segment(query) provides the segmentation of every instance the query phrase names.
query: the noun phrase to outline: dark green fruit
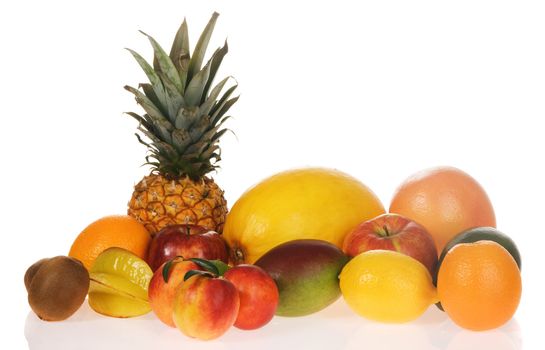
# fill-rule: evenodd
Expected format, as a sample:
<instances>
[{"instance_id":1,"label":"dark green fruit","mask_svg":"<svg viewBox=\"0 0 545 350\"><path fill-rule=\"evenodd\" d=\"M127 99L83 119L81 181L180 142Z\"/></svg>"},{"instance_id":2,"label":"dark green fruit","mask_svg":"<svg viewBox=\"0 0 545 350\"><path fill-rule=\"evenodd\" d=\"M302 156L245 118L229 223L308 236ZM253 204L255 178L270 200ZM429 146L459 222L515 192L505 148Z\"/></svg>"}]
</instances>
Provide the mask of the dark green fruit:
<instances>
[{"instance_id":1,"label":"dark green fruit","mask_svg":"<svg viewBox=\"0 0 545 350\"><path fill-rule=\"evenodd\" d=\"M49 259L43 259L30 266L25 274L25 283L28 293L28 301L30 306L39 318L48 321L58 321L63 320L69 317L81 306L88 292L90 280L88 272L81 262L75 259L64 256L59 256Z\"/></svg>"},{"instance_id":2,"label":"dark green fruit","mask_svg":"<svg viewBox=\"0 0 545 350\"><path fill-rule=\"evenodd\" d=\"M517 264L520 271L521 267L521 257L515 242L510 237L493 227L476 227L462 232L451 239L445 246L439 257L436 272L433 277L433 281L434 285L437 285L437 276L442 262L449 250L453 248L455 245L463 243L472 243L484 240L493 241L504 247L511 255ZM444 310L439 302L435 305L441 310Z\"/></svg>"},{"instance_id":3,"label":"dark green fruit","mask_svg":"<svg viewBox=\"0 0 545 350\"><path fill-rule=\"evenodd\" d=\"M445 246L439 257L437 271L438 272L440 266L448 251L458 244L463 243L472 243L483 240L493 241L504 247L512 256L520 269L521 267L521 257L515 242L508 236L495 228L489 227L477 227L462 232L451 239ZM434 276L434 285L436 281L437 272Z\"/></svg>"},{"instance_id":4,"label":"dark green fruit","mask_svg":"<svg viewBox=\"0 0 545 350\"><path fill-rule=\"evenodd\" d=\"M286 242L275 247L262 256L255 264L265 270L276 282L279 292L279 302L276 315L283 316L304 316L321 310L329 305L339 298L340 294L339 281L338 277L342 269L349 259L338 247L326 241L310 239L304 239Z\"/></svg>"}]
</instances>

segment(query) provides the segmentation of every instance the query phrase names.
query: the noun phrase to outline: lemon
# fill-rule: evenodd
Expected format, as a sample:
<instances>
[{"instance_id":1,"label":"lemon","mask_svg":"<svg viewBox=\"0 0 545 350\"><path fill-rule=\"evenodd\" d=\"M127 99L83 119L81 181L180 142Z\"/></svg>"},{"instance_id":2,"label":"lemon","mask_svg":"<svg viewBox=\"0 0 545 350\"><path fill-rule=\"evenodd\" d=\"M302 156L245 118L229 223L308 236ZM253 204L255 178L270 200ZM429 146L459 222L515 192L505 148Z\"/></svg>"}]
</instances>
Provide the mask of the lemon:
<instances>
[{"instance_id":1,"label":"lemon","mask_svg":"<svg viewBox=\"0 0 545 350\"><path fill-rule=\"evenodd\" d=\"M343 269L340 275L340 287L343 297L351 309L363 317L380 322L399 323L407 322L418 318L432 304L438 301L437 294L430 275L425 266L413 258L397 252L385 250L375 250L362 253L352 259Z\"/></svg>"},{"instance_id":2,"label":"lemon","mask_svg":"<svg viewBox=\"0 0 545 350\"><path fill-rule=\"evenodd\" d=\"M244 193L235 203L227 217L223 232L223 237L229 245L231 258L234 263L253 263L265 253L282 243L298 239L318 239L330 242L341 248L345 236L358 224L384 213L384 208L376 195L360 181L349 175L337 170L325 168L301 168L282 172L265 179Z\"/></svg>"}]
</instances>

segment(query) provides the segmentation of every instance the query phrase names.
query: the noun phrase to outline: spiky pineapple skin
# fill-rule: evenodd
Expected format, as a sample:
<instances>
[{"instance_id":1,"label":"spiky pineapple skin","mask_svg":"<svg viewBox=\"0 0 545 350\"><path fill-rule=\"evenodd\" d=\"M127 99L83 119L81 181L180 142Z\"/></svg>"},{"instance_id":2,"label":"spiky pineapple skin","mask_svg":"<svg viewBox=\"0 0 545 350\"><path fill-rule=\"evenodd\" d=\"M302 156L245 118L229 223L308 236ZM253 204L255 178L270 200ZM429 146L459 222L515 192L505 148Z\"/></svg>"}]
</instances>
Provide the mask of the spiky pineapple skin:
<instances>
[{"instance_id":1,"label":"spiky pineapple skin","mask_svg":"<svg viewBox=\"0 0 545 350\"><path fill-rule=\"evenodd\" d=\"M224 191L216 184L212 178L204 177L198 181L194 181L187 177L176 179L168 179L159 174L152 174L145 177L136 185L128 206L128 214L143 223L150 233L154 235L164 227L175 224L196 224L217 232L222 233L227 211L227 205L224 195Z\"/></svg>"}]
</instances>

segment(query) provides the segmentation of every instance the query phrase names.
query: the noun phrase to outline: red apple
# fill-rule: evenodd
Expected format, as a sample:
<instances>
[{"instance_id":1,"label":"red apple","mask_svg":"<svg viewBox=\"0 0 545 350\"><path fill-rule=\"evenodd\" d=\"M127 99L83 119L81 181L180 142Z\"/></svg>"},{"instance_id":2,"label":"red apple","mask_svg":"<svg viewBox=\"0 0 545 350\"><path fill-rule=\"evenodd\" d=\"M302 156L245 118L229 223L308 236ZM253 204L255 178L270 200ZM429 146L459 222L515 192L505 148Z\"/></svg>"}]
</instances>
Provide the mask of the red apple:
<instances>
[{"instance_id":1,"label":"red apple","mask_svg":"<svg viewBox=\"0 0 545 350\"><path fill-rule=\"evenodd\" d=\"M232 282L239 292L240 302L240 308L234 326L240 329L249 330L260 328L269 322L274 317L279 300L279 294L278 289L274 281L269 274L259 267L254 265L246 265L242 264L234 267L225 272L224 278Z\"/></svg>"},{"instance_id":2,"label":"red apple","mask_svg":"<svg viewBox=\"0 0 545 350\"><path fill-rule=\"evenodd\" d=\"M412 257L420 262L429 270L431 275L433 276L437 261L437 251L435 243L432 237L423 226L403 216L396 214L384 214L362 223L346 236L343 243L343 250L348 256L353 257L365 251L381 249L396 251Z\"/></svg>"},{"instance_id":3,"label":"red apple","mask_svg":"<svg viewBox=\"0 0 545 350\"><path fill-rule=\"evenodd\" d=\"M160 320L171 327L176 327L172 317L173 311L174 301L177 289L182 282L186 273L191 270L198 270L199 266L191 261L178 257L163 264L155 272L150 282L148 289L148 297L151 308Z\"/></svg>"},{"instance_id":4,"label":"red apple","mask_svg":"<svg viewBox=\"0 0 545 350\"><path fill-rule=\"evenodd\" d=\"M224 278L212 276L210 273L194 274L181 284L176 293L174 302L173 319L176 326L179 330L187 336L203 340L208 340L217 338L226 332L234 323L237 317L240 303L239 294L237 290L233 284Z\"/></svg>"},{"instance_id":5,"label":"red apple","mask_svg":"<svg viewBox=\"0 0 545 350\"><path fill-rule=\"evenodd\" d=\"M147 261L154 272L164 263L178 256L182 256L186 259L193 258L199 258L211 260L220 260L226 263L228 262L228 252L226 244L221 235L216 232L208 230L200 226L194 225L172 225L164 228L157 233L152 240L149 249Z\"/></svg>"}]
</instances>

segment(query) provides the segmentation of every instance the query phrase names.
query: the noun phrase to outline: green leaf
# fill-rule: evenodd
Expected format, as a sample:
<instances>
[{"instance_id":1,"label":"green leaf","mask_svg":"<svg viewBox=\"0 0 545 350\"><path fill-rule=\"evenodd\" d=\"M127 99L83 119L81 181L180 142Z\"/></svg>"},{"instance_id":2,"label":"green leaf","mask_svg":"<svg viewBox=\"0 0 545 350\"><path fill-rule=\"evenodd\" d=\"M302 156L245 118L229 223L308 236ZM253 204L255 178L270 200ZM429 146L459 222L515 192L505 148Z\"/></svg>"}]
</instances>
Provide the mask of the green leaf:
<instances>
[{"instance_id":1,"label":"green leaf","mask_svg":"<svg viewBox=\"0 0 545 350\"><path fill-rule=\"evenodd\" d=\"M168 283L169 275L170 270L173 263L174 263L174 259L170 260L163 266L162 272L162 276L165 283Z\"/></svg>"},{"instance_id":2,"label":"green leaf","mask_svg":"<svg viewBox=\"0 0 545 350\"><path fill-rule=\"evenodd\" d=\"M144 92L144 93L157 108L163 113L165 113L165 108L163 107L163 103L161 102L157 96L157 95L153 89L152 85L147 83L142 83L138 85ZM163 95L163 99L165 98Z\"/></svg>"},{"instance_id":3,"label":"green leaf","mask_svg":"<svg viewBox=\"0 0 545 350\"><path fill-rule=\"evenodd\" d=\"M208 120L208 118L199 118L201 119L196 119L193 124L192 123L188 129L191 139L195 142L197 142L202 139L202 136L206 131L209 125Z\"/></svg>"},{"instance_id":4,"label":"green leaf","mask_svg":"<svg viewBox=\"0 0 545 350\"><path fill-rule=\"evenodd\" d=\"M205 271L197 270L190 270L186 272L186 273L183 280L186 281L191 277L195 275L200 275L208 277L214 277L214 275L209 272Z\"/></svg>"},{"instance_id":5,"label":"green leaf","mask_svg":"<svg viewBox=\"0 0 545 350\"><path fill-rule=\"evenodd\" d=\"M220 93L230 77L227 77L218 83L212 90L209 97L204 101L202 102L200 107L200 111L202 115L208 115L214 104L217 100ZM202 95L205 96L205 94Z\"/></svg>"},{"instance_id":6,"label":"green leaf","mask_svg":"<svg viewBox=\"0 0 545 350\"><path fill-rule=\"evenodd\" d=\"M141 33L147 36L154 50L154 55L157 61L158 67L172 82L181 93L183 89L181 80L177 70L170 58L158 43L152 37L145 33L141 31Z\"/></svg>"},{"instance_id":7,"label":"green leaf","mask_svg":"<svg viewBox=\"0 0 545 350\"><path fill-rule=\"evenodd\" d=\"M150 149L150 151L156 150L160 155L169 159L174 159L179 155L176 151L173 146L166 142L162 141L152 133L142 128L138 128L138 130L151 140L153 144L152 145L146 144Z\"/></svg>"},{"instance_id":8,"label":"green leaf","mask_svg":"<svg viewBox=\"0 0 545 350\"><path fill-rule=\"evenodd\" d=\"M229 98L238 86L239 85L234 85L226 91L221 98L211 109L209 114L212 116L216 115L216 114L225 104Z\"/></svg>"},{"instance_id":9,"label":"green leaf","mask_svg":"<svg viewBox=\"0 0 545 350\"><path fill-rule=\"evenodd\" d=\"M216 74L223 59L228 52L228 46L226 40L224 46L221 48L216 50L212 56L210 66L211 66L208 80L204 89L203 96L201 100L201 105L207 97L208 92L213 83Z\"/></svg>"},{"instance_id":10,"label":"green leaf","mask_svg":"<svg viewBox=\"0 0 545 350\"><path fill-rule=\"evenodd\" d=\"M189 260L193 262L205 270L217 276L219 275L219 270L215 264L208 260L199 258L190 258Z\"/></svg>"},{"instance_id":11,"label":"green leaf","mask_svg":"<svg viewBox=\"0 0 545 350\"><path fill-rule=\"evenodd\" d=\"M215 151L219 151L219 149L220 149L218 145L211 145L205 149L200 155L201 158L204 159L210 159L215 158L214 155L213 157ZM218 159L216 158L216 162ZM218 156L219 158L219 153Z\"/></svg>"},{"instance_id":12,"label":"green leaf","mask_svg":"<svg viewBox=\"0 0 545 350\"><path fill-rule=\"evenodd\" d=\"M164 73L160 72L158 73L161 78L166 89L167 94L168 98L166 105L168 110L167 113L168 117L172 124L174 124L176 119L176 115L180 108L181 108L186 104L183 97L176 87Z\"/></svg>"},{"instance_id":13,"label":"green leaf","mask_svg":"<svg viewBox=\"0 0 545 350\"><path fill-rule=\"evenodd\" d=\"M187 23L185 18L177 33L173 42L170 54L171 59L179 73L183 88L185 89L186 84L187 74L190 57L190 53L188 31Z\"/></svg>"},{"instance_id":14,"label":"green leaf","mask_svg":"<svg viewBox=\"0 0 545 350\"><path fill-rule=\"evenodd\" d=\"M194 50L192 57L190 58L187 77L187 81L191 81L196 74L201 70L202 62L203 62L207 47L216 22L219 15L216 11L212 15L212 16L207 25L200 36Z\"/></svg>"},{"instance_id":15,"label":"green leaf","mask_svg":"<svg viewBox=\"0 0 545 350\"><path fill-rule=\"evenodd\" d=\"M229 119L231 118L231 116L227 116L219 121L219 123L214 124L210 123L211 127L203 134L202 139L209 140L213 140L215 135L223 124Z\"/></svg>"},{"instance_id":16,"label":"green leaf","mask_svg":"<svg viewBox=\"0 0 545 350\"><path fill-rule=\"evenodd\" d=\"M173 145L180 153L184 152L189 144L191 143L191 139L189 134L187 130L183 129L177 129L172 133Z\"/></svg>"},{"instance_id":17,"label":"green leaf","mask_svg":"<svg viewBox=\"0 0 545 350\"><path fill-rule=\"evenodd\" d=\"M133 112L125 112L125 114L126 114L133 117L135 119L147 129L149 130L153 128L153 125L151 124L141 116Z\"/></svg>"},{"instance_id":18,"label":"green leaf","mask_svg":"<svg viewBox=\"0 0 545 350\"><path fill-rule=\"evenodd\" d=\"M212 118L212 124L216 124L223 116L232 106L232 105L238 101L239 97L240 96L237 96L225 102L223 106L217 111L213 113Z\"/></svg>"},{"instance_id":19,"label":"green leaf","mask_svg":"<svg viewBox=\"0 0 545 350\"><path fill-rule=\"evenodd\" d=\"M178 261L181 258L183 262L183 256L176 256L176 257L172 259L165 263L162 270L162 276L165 283L168 283L169 275L170 270L174 263Z\"/></svg>"},{"instance_id":20,"label":"green leaf","mask_svg":"<svg viewBox=\"0 0 545 350\"><path fill-rule=\"evenodd\" d=\"M142 69L148 77L152 85L158 85L161 83L160 80L155 71L149 64L140 54L133 50L128 48L125 49L129 51L138 63Z\"/></svg>"},{"instance_id":21,"label":"green leaf","mask_svg":"<svg viewBox=\"0 0 545 350\"><path fill-rule=\"evenodd\" d=\"M219 138L223 136L229 129L223 129L219 131L212 137L211 142L215 142L215 141L219 140Z\"/></svg>"},{"instance_id":22,"label":"green leaf","mask_svg":"<svg viewBox=\"0 0 545 350\"><path fill-rule=\"evenodd\" d=\"M147 137L147 138L151 140L153 144L157 145L164 141L157 137L153 131L153 129L150 130L145 128L139 127L136 129L139 131Z\"/></svg>"},{"instance_id":23,"label":"green leaf","mask_svg":"<svg viewBox=\"0 0 545 350\"><path fill-rule=\"evenodd\" d=\"M200 103L206 83L208 79L210 71L210 66L208 63L203 69L199 71L189 83L186 88L184 96L187 106L198 106Z\"/></svg>"},{"instance_id":24,"label":"green leaf","mask_svg":"<svg viewBox=\"0 0 545 350\"><path fill-rule=\"evenodd\" d=\"M172 124L168 120L156 106L152 102L147 96L138 90L134 88L129 86L125 86L125 89L131 92L135 95L137 102L142 106L149 116L153 121L154 127L160 133L159 135L163 141L170 142L170 133L173 128Z\"/></svg>"},{"instance_id":25,"label":"green leaf","mask_svg":"<svg viewBox=\"0 0 545 350\"><path fill-rule=\"evenodd\" d=\"M192 156L196 158L200 158L199 157L208 146L208 144L204 142L197 142L190 144L184 151L184 155L185 153L188 157Z\"/></svg>"},{"instance_id":26,"label":"green leaf","mask_svg":"<svg viewBox=\"0 0 545 350\"><path fill-rule=\"evenodd\" d=\"M214 264L218 270L219 272L218 276L223 276L225 273L229 268L229 267L227 264L220 260L211 260L210 262Z\"/></svg>"},{"instance_id":27,"label":"green leaf","mask_svg":"<svg viewBox=\"0 0 545 350\"><path fill-rule=\"evenodd\" d=\"M179 110L176 116L175 127L177 129L184 129L188 130L192 124L194 124L199 115L198 110L198 108L194 107L191 107L187 108L183 108Z\"/></svg>"},{"instance_id":28,"label":"green leaf","mask_svg":"<svg viewBox=\"0 0 545 350\"><path fill-rule=\"evenodd\" d=\"M147 62L142 56L133 50L126 48L133 56L147 76L150 82L156 97L160 103L162 107L166 107L166 101L165 92L161 80L156 72ZM147 94L146 90L144 90L146 93Z\"/></svg>"},{"instance_id":29,"label":"green leaf","mask_svg":"<svg viewBox=\"0 0 545 350\"><path fill-rule=\"evenodd\" d=\"M161 142L168 143L172 143L171 134L171 129L170 124L161 122L163 121L158 121L147 114L143 115L151 120L152 125L152 129L144 128L137 128L142 132L155 143L159 143Z\"/></svg>"},{"instance_id":30,"label":"green leaf","mask_svg":"<svg viewBox=\"0 0 545 350\"><path fill-rule=\"evenodd\" d=\"M149 148L150 148L154 147L148 143L147 143L141 139L141 136L137 133L135 133L135 137L136 136L138 141L142 144Z\"/></svg>"},{"instance_id":31,"label":"green leaf","mask_svg":"<svg viewBox=\"0 0 545 350\"><path fill-rule=\"evenodd\" d=\"M197 142L192 144L186 149L184 153L193 154L200 159L209 159L209 155L220 147L215 145L216 141L229 129L218 130L224 122L231 117L226 117L216 126L209 129L198 139L204 142ZM212 146L215 149L210 150Z\"/></svg>"}]
</instances>

